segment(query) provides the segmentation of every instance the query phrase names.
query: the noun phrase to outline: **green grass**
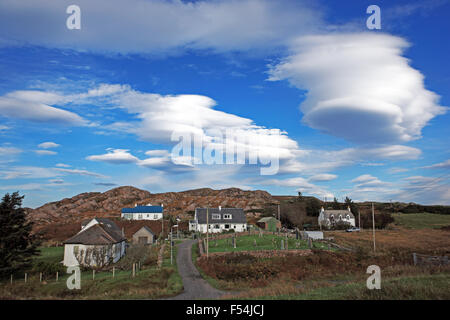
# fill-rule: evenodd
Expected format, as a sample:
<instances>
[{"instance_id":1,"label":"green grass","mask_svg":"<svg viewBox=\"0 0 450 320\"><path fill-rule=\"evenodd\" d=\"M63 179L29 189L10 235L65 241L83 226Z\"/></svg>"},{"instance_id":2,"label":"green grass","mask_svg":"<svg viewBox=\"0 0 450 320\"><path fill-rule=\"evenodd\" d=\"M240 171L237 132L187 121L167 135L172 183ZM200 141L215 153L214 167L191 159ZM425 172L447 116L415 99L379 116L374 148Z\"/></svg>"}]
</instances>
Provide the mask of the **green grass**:
<instances>
[{"instance_id":1,"label":"green grass","mask_svg":"<svg viewBox=\"0 0 450 320\"><path fill-rule=\"evenodd\" d=\"M365 281L361 281L333 286L324 287L312 290L306 293L295 295L287 295L259 297L255 299L312 300L408 300L412 299L423 300L427 300L450 299L450 291L448 290L450 282L450 274L445 273L440 274L411 276L407 277L398 277L382 280L380 290L375 289L369 290L366 286Z\"/></svg>"},{"instance_id":2,"label":"green grass","mask_svg":"<svg viewBox=\"0 0 450 320\"><path fill-rule=\"evenodd\" d=\"M64 247L39 247L38 249L40 254L33 259L36 261L44 261L50 263L57 263L61 262L64 258Z\"/></svg>"},{"instance_id":3,"label":"green grass","mask_svg":"<svg viewBox=\"0 0 450 320\"><path fill-rule=\"evenodd\" d=\"M94 281L92 278L92 271L83 271L81 274L81 290L69 290L66 285L66 281L70 275L61 272L56 282L56 275L44 276L42 284L39 280L39 273L33 273L29 274L27 283L24 282L23 274L19 277L15 277L12 285L7 281L0 284L0 299L122 299L153 299L176 295L183 290L181 278L177 270L176 259L173 259L173 265L170 264L170 247L166 246L162 268L158 268L156 265L148 266L142 266L141 270L137 272L135 277L132 277L132 270L120 270L116 269L114 279L111 271L104 271L96 272ZM52 262L58 262L62 260L63 256L63 247L40 248L41 254L35 258L35 262L39 261ZM177 248L174 248L174 256L176 258Z\"/></svg>"},{"instance_id":4,"label":"green grass","mask_svg":"<svg viewBox=\"0 0 450 320\"><path fill-rule=\"evenodd\" d=\"M415 229L432 228L439 228L450 225L450 215L446 215L426 213L414 213L410 214L392 214L395 220L395 224L409 228Z\"/></svg>"},{"instance_id":5,"label":"green grass","mask_svg":"<svg viewBox=\"0 0 450 320\"><path fill-rule=\"evenodd\" d=\"M269 234L265 234L261 237L254 235L243 235L236 238L237 239L236 248L233 248L231 238L215 240L209 240L209 253L220 252L238 252L242 251L265 250L281 249L281 240L285 240L286 236L281 236ZM307 241L301 240L297 240L293 238L288 238L288 249L308 249ZM320 242L313 242L313 248L322 249L326 249L329 247L325 244ZM254 245L256 240L256 246ZM298 248L296 245L298 243Z\"/></svg>"}]
</instances>

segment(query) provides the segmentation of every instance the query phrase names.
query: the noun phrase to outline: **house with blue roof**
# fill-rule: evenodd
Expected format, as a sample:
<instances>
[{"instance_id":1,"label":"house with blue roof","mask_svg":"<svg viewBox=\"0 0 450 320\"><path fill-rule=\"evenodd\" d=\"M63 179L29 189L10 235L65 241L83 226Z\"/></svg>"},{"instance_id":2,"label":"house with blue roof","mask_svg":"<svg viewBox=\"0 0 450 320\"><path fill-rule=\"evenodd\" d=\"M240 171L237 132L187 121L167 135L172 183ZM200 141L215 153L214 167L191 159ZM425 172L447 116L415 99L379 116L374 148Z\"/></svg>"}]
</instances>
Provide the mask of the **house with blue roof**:
<instances>
[{"instance_id":1,"label":"house with blue roof","mask_svg":"<svg viewBox=\"0 0 450 320\"><path fill-rule=\"evenodd\" d=\"M147 205L135 205L135 207L129 208L122 208L121 215L122 219L133 220L159 220L163 219L163 205L159 206L154 206L149 204Z\"/></svg>"}]
</instances>

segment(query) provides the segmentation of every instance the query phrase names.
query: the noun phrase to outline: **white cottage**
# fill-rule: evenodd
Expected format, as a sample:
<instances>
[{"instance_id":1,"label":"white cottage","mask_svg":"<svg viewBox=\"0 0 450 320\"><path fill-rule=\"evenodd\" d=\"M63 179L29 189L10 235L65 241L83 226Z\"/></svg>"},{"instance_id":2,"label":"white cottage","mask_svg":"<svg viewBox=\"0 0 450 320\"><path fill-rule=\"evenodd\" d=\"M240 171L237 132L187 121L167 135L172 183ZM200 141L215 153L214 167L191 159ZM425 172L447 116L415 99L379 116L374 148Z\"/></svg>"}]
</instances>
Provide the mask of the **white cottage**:
<instances>
[{"instance_id":1,"label":"white cottage","mask_svg":"<svg viewBox=\"0 0 450 320\"><path fill-rule=\"evenodd\" d=\"M64 260L63 264L66 266L74 266L81 265L95 267L100 267L108 264L117 262L121 257L125 255L126 243L126 239L121 231L114 222L109 219L101 218L95 218L91 220L83 222L80 231L75 235L64 242Z\"/></svg>"},{"instance_id":2,"label":"white cottage","mask_svg":"<svg viewBox=\"0 0 450 320\"><path fill-rule=\"evenodd\" d=\"M247 230L247 221L243 209L239 208L221 208L219 205L219 208L196 208L194 219L189 221L189 230L197 232L206 233L207 231L207 221L209 225L209 233L219 233L224 231L228 231L232 229L236 232L242 232ZM207 219L207 210L208 212L208 222Z\"/></svg>"},{"instance_id":3,"label":"white cottage","mask_svg":"<svg viewBox=\"0 0 450 320\"><path fill-rule=\"evenodd\" d=\"M163 219L163 205L159 206L154 206L150 204L146 204L148 205L140 206L136 205L132 208L123 208L121 212L121 218L129 220L159 220Z\"/></svg>"},{"instance_id":4,"label":"white cottage","mask_svg":"<svg viewBox=\"0 0 450 320\"><path fill-rule=\"evenodd\" d=\"M328 228L340 221L347 223L352 226L354 227L355 225L355 218L349 206L347 210L326 210L322 207L319 214L318 221L319 225Z\"/></svg>"}]
</instances>

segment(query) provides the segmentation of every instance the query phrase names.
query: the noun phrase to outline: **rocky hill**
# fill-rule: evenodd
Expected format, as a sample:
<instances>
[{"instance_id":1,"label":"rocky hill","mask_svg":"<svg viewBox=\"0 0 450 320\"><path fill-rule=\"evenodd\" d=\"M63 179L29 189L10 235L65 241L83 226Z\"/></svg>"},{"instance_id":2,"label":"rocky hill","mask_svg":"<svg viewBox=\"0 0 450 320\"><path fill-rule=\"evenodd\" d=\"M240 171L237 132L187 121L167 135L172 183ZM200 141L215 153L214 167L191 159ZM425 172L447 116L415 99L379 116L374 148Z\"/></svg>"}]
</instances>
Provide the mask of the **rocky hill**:
<instances>
[{"instance_id":1,"label":"rocky hill","mask_svg":"<svg viewBox=\"0 0 450 320\"><path fill-rule=\"evenodd\" d=\"M165 214L187 218L191 216L196 207L203 207L207 206L214 207L234 207L243 208L246 212L261 211L266 205L278 203L268 192L259 190L253 191L246 191L236 188L217 190L206 188L191 190L180 192L152 193L129 186L122 186L102 193L98 192L83 193L73 197L54 202L48 203L36 209L27 208L28 218L33 221L37 230L54 225L60 225L77 223L84 219L94 217L102 217L119 218L122 207L132 207L136 204L141 205L149 204L156 205L163 204Z\"/></svg>"}]
</instances>

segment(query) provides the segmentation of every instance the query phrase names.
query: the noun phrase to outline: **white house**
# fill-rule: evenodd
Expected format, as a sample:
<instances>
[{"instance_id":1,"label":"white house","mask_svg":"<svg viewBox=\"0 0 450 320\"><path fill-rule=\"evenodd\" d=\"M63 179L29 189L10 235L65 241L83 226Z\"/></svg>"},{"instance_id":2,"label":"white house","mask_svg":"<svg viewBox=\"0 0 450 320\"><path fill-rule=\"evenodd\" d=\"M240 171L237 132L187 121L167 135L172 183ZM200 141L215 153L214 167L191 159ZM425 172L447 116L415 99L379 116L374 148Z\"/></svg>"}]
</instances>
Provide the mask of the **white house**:
<instances>
[{"instance_id":1,"label":"white house","mask_svg":"<svg viewBox=\"0 0 450 320\"><path fill-rule=\"evenodd\" d=\"M123 219L134 220L159 220L163 219L163 205L159 206L153 206L150 204L143 206L134 205L136 206L132 208L123 208L121 212L121 216Z\"/></svg>"},{"instance_id":2,"label":"white house","mask_svg":"<svg viewBox=\"0 0 450 320\"><path fill-rule=\"evenodd\" d=\"M322 207L319 214L318 221L319 225L323 226L328 228L340 221L347 223L352 226L354 227L355 225L355 218L349 206L347 210L326 210Z\"/></svg>"},{"instance_id":3,"label":"white house","mask_svg":"<svg viewBox=\"0 0 450 320\"><path fill-rule=\"evenodd\" d=\"M239 208L221 208L219 205L219 208L196 208L194 219L190 220L189 227L190 231L205 233L207 232L207 211L208 215L209 233L219 233L224 231L228 231L232 229L236 232L242 232L247 230L247 221L243 209Z\"/></svg>"},{"instance_id":4,"label":"white house","mask_svg":"<svg viewBox=\"0 0 450 320\"><path fill-rule=\"evenodd\" d=\"M103 218L95 218L91 220L83 222L80 231L75 235L64 242L64 260L63 264L66 266L73 266L82 265L95 267L99 267L116 262L125 255L126 243L126 239L121 231L113 221Z\"/></svg>"}]
</instances>

